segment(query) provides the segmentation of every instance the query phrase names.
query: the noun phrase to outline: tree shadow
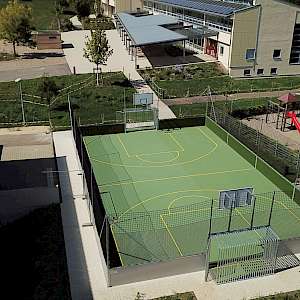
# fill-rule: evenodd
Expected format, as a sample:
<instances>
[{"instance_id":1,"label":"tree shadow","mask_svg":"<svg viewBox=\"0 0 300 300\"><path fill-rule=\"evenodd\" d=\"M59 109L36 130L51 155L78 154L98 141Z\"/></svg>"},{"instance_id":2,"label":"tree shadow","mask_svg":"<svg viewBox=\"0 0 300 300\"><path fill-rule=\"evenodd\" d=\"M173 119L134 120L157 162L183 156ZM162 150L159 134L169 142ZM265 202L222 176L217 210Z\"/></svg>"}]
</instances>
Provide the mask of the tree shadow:
<instances>
[{"instance_id":1,"label":"tree shadow","mask_svg":"<svg viewBox=\"0 0 300 300\"><path fill-rule=\"evenodd\" d=\"M22 59L42 59L51 58L49 57L56 58L62 57L66 56L62 53L52 52L45 52L41 53L37 52L32 52L34 53L25 53L22 55L21 56Z\"/></svg>"}]
</instances>

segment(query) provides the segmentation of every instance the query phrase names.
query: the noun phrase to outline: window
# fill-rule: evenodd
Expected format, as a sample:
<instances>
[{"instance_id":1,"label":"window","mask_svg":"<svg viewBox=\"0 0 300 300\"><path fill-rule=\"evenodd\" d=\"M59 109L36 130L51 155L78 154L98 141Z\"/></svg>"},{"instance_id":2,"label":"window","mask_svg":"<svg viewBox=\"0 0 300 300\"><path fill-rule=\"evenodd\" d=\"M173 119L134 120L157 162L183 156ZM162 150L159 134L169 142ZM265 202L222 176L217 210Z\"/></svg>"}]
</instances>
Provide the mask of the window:
<instances>
[{"instance_id":1,"label":"window","mask_svg":"<svg viewBox=\"0 0 300 300\"><path fill-rule=\"evenodd\" d=\"M244 76L250 76L251 74L251 70L249 69L245 69L244 72Z\"/></svg>"},{"instance_id":2,"label":"window","mask_svg":"<svg viewBox=\"0 0 300 300\"><path fill-rule=\"evenodd\" d=\"M222 55L223 57L224 51L224 46L220 46L220 55Z\"/></svg>"},{"instance_id":3,"label":"window","mask_svg":"<svg viewBox=\"0 0 300 300\"><path fill-rule=\"evenodd\" d=\"M264 73L264 69L260 69L262 68L258 69L257 70L257 75L263 75Z\"/></svg>"},{"instance_id":4,"label":"window","mask_svg":"<svg viewBox=\"0 0 300 300\"><path fill-rule=\"evenodd\" d=\"M49 36L49 39L52 40L57 39L57 37L55 36Z\"/></svg>"},{"instance_id":5,"label":"window","mask_svg":"<svg viewBox=\"0 0 300 300\"><path fill-rule=\"evenodd\" d=\"M281 50L279 49L277 49L273 51L273 59L280 59L281 57Z\"/></svg>"},{"instance_id":6,"label":"window","mask_svg":"<svg viewBox=\"0 0 300 300\"><path fill-rule=\"evenodd\" d=\"M247 49L246 54L246 58L247 60L251 60L255 59L256 50L254 49Z\"/></svg>"},{"instance_id":7,"label":"window","mask_svg":"<svg viewBox=\"0 0 300 300\"><path fill-rule=\"evenodd\" d=\"M271 68L271 72L270 70L271 75L277 75L277 68Z\"/></svg>"}]
</instances>

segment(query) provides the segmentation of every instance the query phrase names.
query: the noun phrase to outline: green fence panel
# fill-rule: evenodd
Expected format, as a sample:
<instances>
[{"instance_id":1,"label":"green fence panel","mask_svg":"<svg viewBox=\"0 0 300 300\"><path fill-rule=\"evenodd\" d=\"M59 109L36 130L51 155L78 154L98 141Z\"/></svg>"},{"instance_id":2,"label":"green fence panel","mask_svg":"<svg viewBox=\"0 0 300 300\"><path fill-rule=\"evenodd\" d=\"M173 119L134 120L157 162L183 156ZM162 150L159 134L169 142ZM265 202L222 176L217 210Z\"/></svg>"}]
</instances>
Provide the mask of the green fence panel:
<instances>
[{"instance_id":1,"label":"green fence panel","mask_svg":"<svg viewBox=\"0 0 300 300\"><path fill-rule=\"evenodd\" d=\"M250 150L244 145L235 138L229 134L228 135L228 145L232 148L238 153L252 165L255 166L256 158L256 154L254 153Z\"/></svg>"},{"instance_id":2,"label":"green fence panel","mask_svg":"<svg viewBox=\"0 0 300 300\"><path fill-rule=\"evenodd\" d=\"M269 165L262 159L258 157L257 158L257 164L256 168L277 186L290 197L292 197L294 188L293 184L290 182L284 177Z\"/></svg>"},{"instance_id":3,"label":"green fence panel","mask_svg":"<svg viewBox=\"0 0 300 300\"><path fill-rule=\"evenodd\" d=\"M206 117L206 121L205 125L217 135L224 141L227 143L227 137L228 133L220 126L211 119L208 117Z\"/></svg>"},{"instance_id":4,"label":"green fence panel","mask_svg":"<svg viewBox=\"0 0 300 300\"><path fill-rule=\"evenodd\" d=\"M300 204L300 190L299 190L296 188L294 196L294 200L299 206Z\"/></svg>"}]
</instances>

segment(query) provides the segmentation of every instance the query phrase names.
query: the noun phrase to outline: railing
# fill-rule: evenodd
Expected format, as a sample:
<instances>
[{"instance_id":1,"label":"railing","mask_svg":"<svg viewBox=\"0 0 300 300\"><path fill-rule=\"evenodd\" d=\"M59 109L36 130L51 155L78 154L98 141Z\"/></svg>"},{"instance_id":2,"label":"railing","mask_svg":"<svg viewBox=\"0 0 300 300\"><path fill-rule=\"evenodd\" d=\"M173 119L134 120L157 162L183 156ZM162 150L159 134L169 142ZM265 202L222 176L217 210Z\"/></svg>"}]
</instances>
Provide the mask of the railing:
<instances>
[{"instance_id":1,"label":"railing","mask_svg":"<svg viewBox=\"0 0 300 300\"><path fill-rule=\"evenodd\" d=\"M193 24L191 25L201 26L205 26L212 29L216 29L219 31L227 32L231 32L232 30L231 26L227 26L223 24L210 22L211 21L205 21L202 19L175 13L153 7L148 6L144 6L145 9L151 11L155 11L155 12L164 14L172 16L177 18L181 20Z\"/></svg>"}]
</instances>

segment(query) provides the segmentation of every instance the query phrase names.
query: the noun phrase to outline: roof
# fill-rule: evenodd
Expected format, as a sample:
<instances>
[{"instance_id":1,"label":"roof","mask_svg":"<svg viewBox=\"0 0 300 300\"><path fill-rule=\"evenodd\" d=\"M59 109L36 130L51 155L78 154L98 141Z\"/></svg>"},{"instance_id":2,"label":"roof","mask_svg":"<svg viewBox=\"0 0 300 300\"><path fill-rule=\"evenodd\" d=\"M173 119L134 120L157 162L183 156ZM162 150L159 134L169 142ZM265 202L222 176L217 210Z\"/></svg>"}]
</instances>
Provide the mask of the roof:
<instances>
[{"instance_id":1,"label":"roof","mask_svg":"<svg viewBox=\"0 0 300 300\"><path fill-rule=\"evenodd\" d=\"M186 36L190 39L189 40L206 37L217 36L218 34L218 32L204 27L201 27L197 28L185 28L175 29L176 32Z\"/></svg>"},{"instance_id":2,"label":"roof","mask_svg":"<svg viewBox=\"0 0 300 300\"><path fill-rule=\"evenodd\" d=\"M39 31L35 31L31 32L34 34L41 35L60 35L62 34L58 31L54 30L40 30Z\"/></svg>"},{"instance_id":3,"label":"roof","mask_svg":"<svg viewBox=\"0 0 300 300\"><path fill-rule=\"evenodd\" d=\"M189 39L187 37L179 33L177 33L166 28L162 26L177 24L179 21L175 18L170 16L162 15L158 15L136 16L126 13L118 13L117 16L118 19L125 28L128 34L132 40L135 46L141 46L153 44L172 42L185 40Z\"/></svg>"},{"instance_id":4,"label":"roof","mask_svg":"<svg viewBox=\"0 0 300 300\"><path fill-rule=\"evenodd\" d=\"M173 6L184 8L195 11L210 14L221 16L229 16L238 11L250 7L249 4L238 3L232 2L227 2L216 0L154 0L155 2L169 4Z\"/></svg>"},{"instance_id":5,"label":"roof","mask_svg":"<svg viewBox=\"0 0 300 300\"><path fill-rule=\"evenodd\" d=\"M288 94L285 94L279 97L278 100L279 100L283 103L290 103L299 101L297 96L296 95L291 93L286 93Z\"/></svg>"}]
</instances>

